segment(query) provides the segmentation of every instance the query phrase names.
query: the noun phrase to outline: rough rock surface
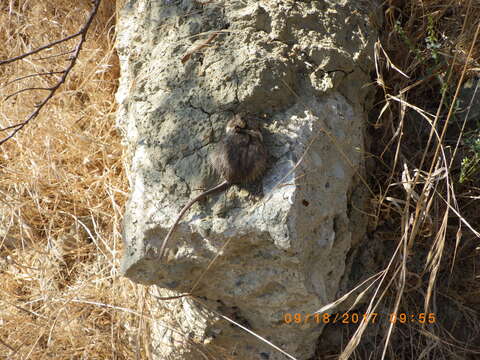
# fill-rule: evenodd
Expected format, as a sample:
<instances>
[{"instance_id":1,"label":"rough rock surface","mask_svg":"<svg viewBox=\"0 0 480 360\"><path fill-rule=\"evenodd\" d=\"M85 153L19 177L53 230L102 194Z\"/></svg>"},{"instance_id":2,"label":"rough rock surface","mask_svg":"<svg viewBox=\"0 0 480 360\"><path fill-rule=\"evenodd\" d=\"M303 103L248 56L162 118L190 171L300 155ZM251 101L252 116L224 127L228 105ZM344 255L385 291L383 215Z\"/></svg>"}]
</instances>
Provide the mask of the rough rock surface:
<instances>
[{"instance_id":1,"label":"rough rock surface","mask_svg":"<svg viewBox=\"0 0 480 360\"><path fill-rule=\"evenodd\" d=\"M191 292L202 300L187 298L165 304L176 319L173 331L159 322L154 327L153 354L160 359L198 359L201 352L234 359L286 359L285 355L220 317L222 313L299 359L311 357L322 326L312 321L300 324L285 324L284 314L310 314L335 298L344 274L347 252L365 231L360 211L363 189L359 178L363 171L364 128L373 88L369 87L375 34L369 22L376 4L370 1L202 1L162 1L132 0L127 2L119 20L117 49L120 56L122 72L117 98L119 104L118 121L132 154L130 174L131 194L124 220L125 251L122 265L124 274L134 281L180 292ZM255 114L264 125L264 136L270 155L268 171L261 182L245 187L236 187L194 206L184 218L170 242L166 264L157 258L160 244L181 207L199 191L217 184L220 180L208 165L208 154L222 136L225 124L233 114L243 111Z\"/></svg>"}]
</instances>

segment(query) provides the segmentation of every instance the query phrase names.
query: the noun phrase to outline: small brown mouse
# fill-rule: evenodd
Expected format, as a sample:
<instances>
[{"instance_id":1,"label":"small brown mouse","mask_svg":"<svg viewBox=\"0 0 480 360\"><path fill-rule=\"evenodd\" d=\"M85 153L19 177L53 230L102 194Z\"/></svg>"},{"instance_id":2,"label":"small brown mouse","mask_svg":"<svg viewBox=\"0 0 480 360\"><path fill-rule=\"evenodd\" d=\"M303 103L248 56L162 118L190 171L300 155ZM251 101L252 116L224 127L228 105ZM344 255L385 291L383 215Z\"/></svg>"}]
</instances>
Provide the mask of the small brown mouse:
<instances>
[{"instance_id":1,"label":"small brown mouse","mask_svg":"<svg viewBox=\"0 0 480 360\"><path fill-rule=\"evenodd\" d=\"M264 172L266 168L268 155L264 145L259 122L255 119L248 116L236 114L226 125L226 129L225 136L218 145L209 159L211 164L224 180L216 186L200 194L192 199L183 207L162 243L159 253L160 258L163 257L168 241L182 217L194 203L212 194L228 189L231 185L238 184L249 183L258 179Z\"/></svg>"}]
</instances>

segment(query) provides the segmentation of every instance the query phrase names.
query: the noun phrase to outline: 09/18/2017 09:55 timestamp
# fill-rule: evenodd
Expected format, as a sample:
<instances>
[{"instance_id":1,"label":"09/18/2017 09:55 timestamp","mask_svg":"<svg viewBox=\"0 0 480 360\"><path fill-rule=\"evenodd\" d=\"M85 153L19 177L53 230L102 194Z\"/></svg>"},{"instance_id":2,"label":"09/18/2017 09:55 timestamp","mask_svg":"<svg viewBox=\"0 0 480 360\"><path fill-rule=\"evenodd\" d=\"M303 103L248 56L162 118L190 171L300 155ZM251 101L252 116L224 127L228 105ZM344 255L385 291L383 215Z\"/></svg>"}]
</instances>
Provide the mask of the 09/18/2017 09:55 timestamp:
<instances>
[{"instance_id":1,"label":"09/18/2017 09:55 timestamp","mask_svg":"<svg viewBox=\"0 0 480 360\"><path fill-rule=\"evenodd\" d=\"M318 324L326 324L330 323L345 324L355 324L364 321L371 323L375 323L380 319L386 319L392 323L408 323L431 324L436 322L436 313L401 313L381 314L373 312L371 313L349 313L348 312L331 314L327 313L285 313L283 319L286 324L305 324L311 322Z\"/></svg>"}]
</instances>

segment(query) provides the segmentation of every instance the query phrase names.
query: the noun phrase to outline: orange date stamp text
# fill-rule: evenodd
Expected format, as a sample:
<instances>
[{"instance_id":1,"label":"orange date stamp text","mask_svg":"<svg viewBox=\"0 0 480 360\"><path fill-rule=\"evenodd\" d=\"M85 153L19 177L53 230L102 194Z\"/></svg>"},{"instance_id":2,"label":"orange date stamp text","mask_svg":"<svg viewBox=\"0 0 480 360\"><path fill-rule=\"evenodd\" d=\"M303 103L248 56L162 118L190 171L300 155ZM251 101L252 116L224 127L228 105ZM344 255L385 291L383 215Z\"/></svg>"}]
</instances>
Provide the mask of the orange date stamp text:
<instances>
[{"instance_id":1,"label":"orange date stamp text","mask_svg":"<svg viewBox=\"0 0 480 360\"><path fill-rule=\"evenodd\" d=\"M332 314L326 313L285 313L283 316L284 323L289 324L305 324L309 323L324 324L354 324L361 323L362 321L374 324L382 318L387 320L392 323L408 323L431 324L436 323L436 317L435 313L402 313L380 314L375 312L369 313L364 313L347 312L343 313L336 313Z\"/></svg>"}]
</instances>

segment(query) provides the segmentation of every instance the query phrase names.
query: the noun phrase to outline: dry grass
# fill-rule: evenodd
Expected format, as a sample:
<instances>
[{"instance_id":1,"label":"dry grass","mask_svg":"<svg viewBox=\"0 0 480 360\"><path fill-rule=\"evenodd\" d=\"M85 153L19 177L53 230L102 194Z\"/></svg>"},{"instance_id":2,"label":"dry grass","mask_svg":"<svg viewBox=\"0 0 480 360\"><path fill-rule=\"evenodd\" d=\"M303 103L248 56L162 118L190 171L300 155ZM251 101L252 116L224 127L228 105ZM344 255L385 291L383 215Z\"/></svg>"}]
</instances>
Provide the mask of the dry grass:
<instances>
[{"instance_id":1,"label":"dry grass","mask_svg":"<svg viewBox=\"0 0 480 360\"><path fill-rule=\"evenodd\" d=\"M385 243L391 250L383 272L370 283L375 291L370 291L368 306L361 312L378 312L386 318L392 313L414 315L433 313L436 320L432 325L408 320L405 324L387 322L370 330L364 322L350 334L340 358L409 359L475 359L480 357L480 304L477 298L480 293L479 274L479 222L480 205L473 200L480 196L478 176L472 176L468 185L459 184L462 157L470 151L465 141L467 129L478 130L478 124L462 115L457 108L459 94L466 80L479 75L480 38L480 7L477 1L391 1L385 3L385 23L380 31L382 35L376 46L377 83L381 90L378 101L377 118L372 125L375 141L372 145L373 157L378 160L375 172L376 196L374 202L375 212L372 223L372 237ZM364 340L374 334L375 341Z\"/></svg>"},{"instance_id":2,"label":"dry grass","mask_svg":"<svg viewBox=\"0 0 480 360\"><path fill-rule=\"evenodd\" d=\"M113 46L116 2L104 0L74 72L39 116L13 139L0 147L0 303L0 359L148 358L146 321L149 305L145 301L145 289L119 277L117 271L121 245L121 219L128 190L124 172L124 156L114 124L114 101L119 69ZM461 157L468 152L464 140L471 123L457 120L454 104L460 88L467 79L478 75L480 5L474 1L391 1L385 4L385 22L381 30L382 37L376 48L378 85L381 90L376 121L371 125L376 139L371 151L378 161L375 176L376 192L372 231L393 249L383 272L372 279L369 307L370 311L411 313L434 312L438 321L434 324L383 324L373 343L365 343L371 327L358 327L348 338L343 357L402 359L473 359L479 357L480 311L478 272L478 237L480 184L474 179L467 185L458 184ZM77 31L89 10L89 2L63 0L53 4L43 0L9 0L0 3L0 59L9 58ZM65 65L62 56L40 60L35 57L0 68L0 97L29 86L46 86L53 83L52 77L30 78L4 86L9 81L32 73L55 70ZM43 94L32 90L0 104L0 125L7 126L24 119ZM42 53L44 57L69 51L75 43L71 42Z\"/></svg>"},{"instance_id":3,"label":"dry grass","mask_svg":"<svg viewBox=\"0 0 480 360\"><path fill-rule=\"evenodd\" d=\"M127 280L120 277L117 271L121 245L121 220L128 189L124 172L121 140L115 129L115 106L114 99L119 71L118 62L113 48L116 1L103 1L78 62L70 77L36 119L0 148L0 307L0 359L133 358L144 354L140 347L132 349L140 319L137 310L141 303L137 287ZM91 4L87 1L64 0L55 2L32 0L10 1L0 3L0 59L6 59L78 31L89 12ZM8 81L33 73L63 69L65 56L48 57L71 50L75 43L71 41L21 61L0 67L0 97L29 86L51 86L54 81L52 76L33 77L4 86ZM0 104L0 123L3 127L22 121L33 109L34 104L46 93L40 91L29 91Z\"/></svg>"}]
</instances>

